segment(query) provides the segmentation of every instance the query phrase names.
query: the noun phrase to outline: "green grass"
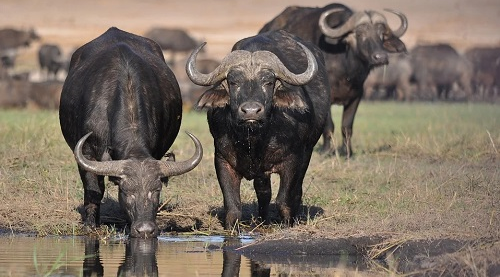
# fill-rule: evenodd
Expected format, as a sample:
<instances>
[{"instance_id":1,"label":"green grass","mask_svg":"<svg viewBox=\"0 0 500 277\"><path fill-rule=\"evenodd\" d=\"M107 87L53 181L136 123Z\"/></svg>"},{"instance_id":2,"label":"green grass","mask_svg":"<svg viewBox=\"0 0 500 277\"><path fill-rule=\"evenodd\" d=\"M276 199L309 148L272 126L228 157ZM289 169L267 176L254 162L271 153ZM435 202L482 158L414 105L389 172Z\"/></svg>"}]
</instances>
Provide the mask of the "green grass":
<instances>
[{"instance_id":1,"label":"green grass","mask_svg":"<svg viewBox=\"0 0 500 277\"><path fill-rule=\"evenodd\" d=\"M312 229L323 234L340 235L404 233L423 237L458 236L465 237L500 236L500 153L500 108L496 105L452 103L420 103L404 104L392 102L362 102L354 124L353 147L356 155L350 160L314 153L303 186L303 220L293 230ZM41 234L77 234L81 231L76 207L83 202L83 190L72 154L61 136L57 111L2 110L0 114L0 201L6 204L0 205L0 227L17 231L32 231ZM210 232L222 231L222 226L214 214L220 212L223 204L213 165L214 149L204 113L190 112L184 114L180 133L171 149L179 161L190 157L195 148L184 131L192 132L203 142L204 158L200 165L189 173L171 178L168 186L161 193L166 205L158 217L160 227L167 231L171 229ZM241 192L245 216L249 221L244 224L252 225L251 214L256 215L256 198L250 181L243 181ZM337 132L340 128L341 107L333 106L333 116ZM108 196L116 199L116 187L108 184ZM275 197L279 182L278 175L271 180ZM282 232L281 225L271 226L271 232ZM341 142L340 133L335 132L335 143Z\"/></svg>"}]
</instances>

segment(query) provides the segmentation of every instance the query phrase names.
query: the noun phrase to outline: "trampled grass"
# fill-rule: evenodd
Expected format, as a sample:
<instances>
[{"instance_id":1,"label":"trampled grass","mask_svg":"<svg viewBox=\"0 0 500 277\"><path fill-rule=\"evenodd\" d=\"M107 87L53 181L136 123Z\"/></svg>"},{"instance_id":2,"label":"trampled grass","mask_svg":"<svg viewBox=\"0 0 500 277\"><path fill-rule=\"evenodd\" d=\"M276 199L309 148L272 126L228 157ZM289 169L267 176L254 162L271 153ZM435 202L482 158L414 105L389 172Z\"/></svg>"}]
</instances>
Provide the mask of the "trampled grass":
<instances>
[{"instance_id":1,"label":"trampled grass","mask_svg":"<svg viewBox=\"0 0 500 277\"><path fill-rule=\"evenodd\" d=\"M500 237L500 110L498 106L485 104L445 103L419 103L405 104L390 102L365 102L361 104L355 121L353 141L355 156L351 160L314 153L304 183L302 221L286 233L309 231L329 236L353 235L403 234L420 237ZM72 154L61 135L57 111L2 110L0 116L0 228L17 232L35 231L40 234L80 234L80 216L76 209L83 201L83 190ZM198 167L185 175L173 177L162 193L164 204L158 218L162 230L215 232L223 229L217 216L222 213L223 201L213 165L214 148L204 112L189 112L184 114L180 133L171 149L180 161L193 155L194 147L184 131L193 132L204 144L204 159ZM251 182L244 180L241 191L245 224L255 229L256 199ZM334 106L333 114L337 132L340 128L341 108ZM109 198L116 198L116 188L108 184ZM279 185L279 179L277 175L272 182L274 197ZM280 225L272 225L270 231L279 233L282 229ZM335 144L341 143L340 133L335 132Z\"/></svg>"}]
</instances>

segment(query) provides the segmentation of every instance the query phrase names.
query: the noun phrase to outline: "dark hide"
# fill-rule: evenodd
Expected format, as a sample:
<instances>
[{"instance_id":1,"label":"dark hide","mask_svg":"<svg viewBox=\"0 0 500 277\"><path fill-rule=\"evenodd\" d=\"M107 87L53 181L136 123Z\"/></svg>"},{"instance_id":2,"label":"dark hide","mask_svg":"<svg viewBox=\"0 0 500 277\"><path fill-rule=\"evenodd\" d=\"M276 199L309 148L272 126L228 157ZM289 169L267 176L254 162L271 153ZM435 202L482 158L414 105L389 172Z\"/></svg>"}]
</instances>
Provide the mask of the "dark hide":
<instances>
[{"instance_id":1,"label":"dark hide","mask_svg":"<svg viewBox=\"0 0 500 277\"><path fill-rule=\"evenodd\" d=\"M46 71L47 80L48 78L57 79L57 74L60 70L65 69L66 62L63 57L61 49L58 45L50 44L44 44L39 48L38 55L38 59L40 67L42 72Z\"/></svg>"},{"instance_id":2,"label":"dark hide","mask_svg":"<svg viewBox=\"0 0 500 277\"><path fill-rule=\"evenodd\" d=\"M72 150L80 139L89 132L93 132L84 145L82 152L87 159L94 161L125 160L130 161L122 171L121 177L109 178L119 186L119 201L128 215L132 236L141 237L157 236L158 230L155 221L162 184L167 179L160 177L157 161L163 157L176 138L181 124L182 104L180 91L174 75L165 63L161 49L154 41L125 32L113 27L97 38L76 50L72 57L69 72L63 87L61 98L59 115L62 132L66 141ZM84 223L93 228L99 224L100 205L104 192L104 176L85 171L79 163L79 171L85 188L84 201Z\"/></svg>"},{"instance_id":3,"label":"dark hide","mask_svg":"<svg viewBox=\"0 0 500 277\"><path fill-rule=\"evenodd\" d=\"M462 56L451 46L447 44L437 44L433 45L418 45L411 50L411 60L413 71L412 79L417 85L417 95L421 98L426 98L426 95L430 95L429 99L448 99L454 83L458 84L465 94L465 98L469 98L472 93L471 88L472 66L468 60Z\"/></svg>"},{"instance_id":4,"label":"dark hide","mask_svg":"<svg viewBox=\"0 0 500 277\"><path fill-rule=\"evenodd\" d=\"M276 78L272 71L254 64L247 67L239 66L228 69L227 78L216 84L201 97L197 107L208 107L208 122L215 146L215 166L218 180L224 196L225 218L225 229L232 229L241 218L240 184L242 179L252 180L256 191L261 219L267 221L271 194L271 173L277 173L280 177L280 185L276 201L279 213L283 221L291 224L298 213L302 195L302 183L315 145L320 137L329 113L329 88L326 71L321 53L317 47L283 31L275 31L243 39L234 45L233 51L242 50L253 52L265 50L274 53L293 74L303 73L308 66L304 51L296 41L300 41L310 49L314 55L319 68L316 75L308 83L298 86L291 85Z\"/></svg>"},{"instance_id":5,"label":"dark hide","mask_svg":"<svg viewBox=\"0 0 500 277\"><path fill-rule=\"evenodd\" d=\"M352 156L351 140L354 118L363 93L363 84L371 69L376 66L387 64L387 52L406 52L405 44L398 38L394 36L388 26L381 24L362 24L340 38L329 38L324 35L318 25L319 19L322 13L333 8L343 8L343 12L331 14L327 19L328 25L333 28L344 24L354 12L342 4L331 4L321 8L292 6L287 8L268 23L258 33L262 33L272 30L282 29L294 34L316 45L323 51L331 89L331 104L342 105L344 109L342 119L342 127L343 143L339 151L341 155ZM331 144L334 125L330 115L323 134L324 142L322 150L327 152L331 151Z\"/></svg>"}]
</instances>

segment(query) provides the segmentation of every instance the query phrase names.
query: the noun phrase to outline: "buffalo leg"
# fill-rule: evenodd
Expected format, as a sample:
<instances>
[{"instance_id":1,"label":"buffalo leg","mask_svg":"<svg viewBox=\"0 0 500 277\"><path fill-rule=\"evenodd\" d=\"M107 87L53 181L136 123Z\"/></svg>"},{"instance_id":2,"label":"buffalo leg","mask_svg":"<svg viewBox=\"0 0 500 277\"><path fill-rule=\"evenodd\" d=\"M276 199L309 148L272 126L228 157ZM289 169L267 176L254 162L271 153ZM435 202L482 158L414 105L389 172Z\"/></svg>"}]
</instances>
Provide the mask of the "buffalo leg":
<instances>
[{"instance_id":1,"label":"buffalo leg","mask_svg":"<svg viewBox=\"0 0 500 277\"><path fill-rule=\"evenodd\" d=\"M105 188L104 183L104 176L99 176L95 174L85 171L79 168L79 172L83 183L84 189L84 216L83 221L86 226L93 228L97 227L100 223L100 204L103 197Z\"/></svg>"},{"instance_id":2,"label":"buffalo leg","mask_svg":"<svg viewBox=\"0 0 500 277\"><path fill-rule=\"evenodd\" d=\"M241 211L240 186L242 177L235 171L227 161L222 158L215 156L215 167L218 181L223 194L225 215L225 223L224 225L226 230L231 230L234 226L241 218L242 213Z\"/></svg>"},{"instance_id":3,"label":"buffalo leg","mask_svg":"<svg viewBox=\"0 0 500 277\"><path fill-rule=\"evenodd\" d=\"M328 112L328 113L325 125L323 132L323 145L320 150L321 153L329 153L332 149L332 138L334 130L334 124L331 113L331 108Z\"/></svg>"},{"instance_id":4,"label":"buffalo leg","mask_svg":"<svg viewBox=\"0 0 500 277\"><path fill-rule=\"evenodd\" d=\"M271 186L271 181L269 175L268 177L258 178L257 177L254 181L254 189L255 189L258 201L259 211L259 215L262 220L266 223L269 223L268 218L269 206L271 199L272 195Z\"/></svg>"},{"instance_id":5,"label":"buffalo leg","mask_svg":"<svg viewBox=\"0 0 500 277\"><path fill-rule=\"evenodd\" d=\"M351 145L351 140L353 132L353 126L355 115L357 111L361 98L362 97L358 97L348 104L344 106L342 118L342 131L343 143L340 149L339 154L348 158L350 158L353 153Z\"/></svg>"},{"instance_id":6,"label":"buffalo leg","mask_svg":"<svg viewBox=\"0 0 500 277\"><path fill-rule=\"evenodd\" d=\"M280 174L280 185L276 201L279 212L282 219L285 224L292 225L294 218L298 215L302 197L302 186L306 171L310 160L311 154L306 151L303 155L303 159L290 159L293 161L283 167L287 169Z\"/></svg>"}]
</instances>

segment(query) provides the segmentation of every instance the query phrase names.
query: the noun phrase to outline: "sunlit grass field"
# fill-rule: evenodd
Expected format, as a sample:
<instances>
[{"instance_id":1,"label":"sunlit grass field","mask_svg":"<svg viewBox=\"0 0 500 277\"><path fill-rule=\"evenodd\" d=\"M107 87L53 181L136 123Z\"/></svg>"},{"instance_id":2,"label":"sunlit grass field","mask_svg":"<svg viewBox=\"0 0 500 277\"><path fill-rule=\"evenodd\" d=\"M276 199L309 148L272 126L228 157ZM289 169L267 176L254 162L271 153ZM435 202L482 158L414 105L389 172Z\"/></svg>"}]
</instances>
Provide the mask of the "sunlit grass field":
<instances>
[{"instance_id":1,"label":"sunlit grass field","mask_svg":"<svg viewBox=\"0 0 500 277\"><path fill-rule=\"evenodd\" d=\"M500 237L500 109L498 105L457 103L423 103L365 102L360 105L355 121L353 140L354 157L349 160L334 155L326 156L314 152L303 186L304 194L301 220L292 230L310 229L329 236L344 235L392 233L421 237ZM1 110L0 118L0 228L9 232L35 232L41 235L54 234L78 234L80 230L80 215L75 209L83 203L83 191L72 153L62 137L57 111ZM194 146L184 131L192 132L203 142L204 158L200 165L189 173L171 178L168 186L162 192L163 210L158 214L162 231L177 230L206 232L222 230L222 225L217 216L222 212L223 202L213 166L213 141L208 129L205 113L199 112L186 112L183 116L181 131L171 149L179 160L187 159L194 152ZM246 223L251 226L257 213L252 183L244 180L241 192ZM336 131L340 130L341 107L333 106L333 115ZM109 198L116 198L116 188L108 183ZM279 185L279 177L272 178L274 197ZM341 141L340 133L336 132L334 142L338 146ZM270 232L279 232L283 229L278 225Z\"/></svg>"}]
</instances>

